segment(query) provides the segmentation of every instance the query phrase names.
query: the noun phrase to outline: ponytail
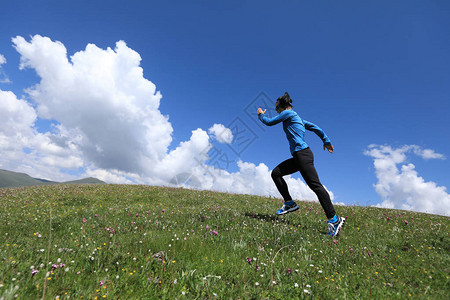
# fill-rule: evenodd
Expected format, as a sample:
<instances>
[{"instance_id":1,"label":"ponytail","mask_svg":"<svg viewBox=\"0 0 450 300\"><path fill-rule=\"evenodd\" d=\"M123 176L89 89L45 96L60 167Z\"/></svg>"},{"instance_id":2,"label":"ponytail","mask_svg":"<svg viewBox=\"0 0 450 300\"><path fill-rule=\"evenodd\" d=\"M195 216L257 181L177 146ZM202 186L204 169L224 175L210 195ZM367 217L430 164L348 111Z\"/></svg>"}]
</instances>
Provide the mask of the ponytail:
<instances>
[{"instance_id":1,"label":"ponytail","mask_svg":"<svg viewBox=\"0 0 450 300\"><path fill-rule=\"evenodd\" d=\"M285 94L277 99L278 102L279 100L279 106L284 109L288 107L292 107L292 100L287 92L285 92Z\"/></svg>"}]
</instances>

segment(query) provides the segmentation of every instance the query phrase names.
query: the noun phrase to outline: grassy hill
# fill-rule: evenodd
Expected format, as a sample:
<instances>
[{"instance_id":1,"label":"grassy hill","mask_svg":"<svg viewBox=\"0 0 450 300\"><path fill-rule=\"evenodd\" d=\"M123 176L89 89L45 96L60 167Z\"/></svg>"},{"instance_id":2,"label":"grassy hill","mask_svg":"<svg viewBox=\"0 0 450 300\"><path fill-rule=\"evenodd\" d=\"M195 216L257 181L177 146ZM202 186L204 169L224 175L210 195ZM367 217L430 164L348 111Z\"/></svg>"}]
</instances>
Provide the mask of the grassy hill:
<instances>
[{"instance_id":1,"label":"grassy hill","mask_svg":"<svg viewBox=\"0 0 450 300\"><path fill-rule=\"evenodd\" d=\"M233 299L284 299L288 298L349 299L385 298L446 299L450 291L450 245L448 217L396 210L350 206L337 206L337 212L348 218L340 237L332 238L326 235L325 217L319 203L299 202L300 210L282 217L273 216L281 204L279 199L251 196L146 186L106 185L56 185L0 190L0 298L17 297L27 299L82 298L97 299L109 298L120 299L192 299L220 298Z\"/></svg>"},{"instance_id":2,"label":"grassy hill","mask_svg":"<svg viewBox=\"0 0 450 300\"><path fill-rule=\"evenodd\" d=\"M0 188L30 186L43 185L62 184L59 182L55 182L37 178L33 178L26 174L22 173L14 172L0 169ZM104 184L104 182L99 180L95 178L86 178L84 179L67 182L63 182L63 184L82 184L86 183L93 184Z\"/></svg>"}]
</instances>

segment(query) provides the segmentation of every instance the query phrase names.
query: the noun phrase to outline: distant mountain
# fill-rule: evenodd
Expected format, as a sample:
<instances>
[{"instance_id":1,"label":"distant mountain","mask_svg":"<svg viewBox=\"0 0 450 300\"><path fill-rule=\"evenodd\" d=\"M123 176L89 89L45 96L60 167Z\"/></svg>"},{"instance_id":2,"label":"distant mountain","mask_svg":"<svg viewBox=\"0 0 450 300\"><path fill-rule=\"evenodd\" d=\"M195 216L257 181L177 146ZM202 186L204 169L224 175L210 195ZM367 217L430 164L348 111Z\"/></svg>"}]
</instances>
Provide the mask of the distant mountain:
<instances>
[{"instance_id":1,"label":"distant mountain","mask_svg":"<svg viewBox=\"0 0 450 300\"><path fill-rule=\"evenodd\" d=\"M91 177L79 180L64 182L55 182L37 178L34 178L24 173L12 172L13 171L4 170L0 169L0 188L21 187L26 186L43 185L66 184L105 184L105 182L95 178Z\"/></svg>"}]
</instances>

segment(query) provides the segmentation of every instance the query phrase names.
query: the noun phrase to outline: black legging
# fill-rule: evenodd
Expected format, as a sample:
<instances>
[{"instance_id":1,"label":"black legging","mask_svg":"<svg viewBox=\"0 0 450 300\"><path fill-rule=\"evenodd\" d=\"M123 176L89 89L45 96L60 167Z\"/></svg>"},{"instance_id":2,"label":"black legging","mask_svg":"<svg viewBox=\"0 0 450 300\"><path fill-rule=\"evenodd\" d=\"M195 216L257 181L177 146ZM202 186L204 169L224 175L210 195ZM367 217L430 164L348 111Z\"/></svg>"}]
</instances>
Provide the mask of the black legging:
<instances>
[{"instance_id":1,"label":"black legging","mask_svg":"<svg viewBox=\"0 0 450 300\"><path fill-rule=\"evenodd\" d=\"M325 212L328 219L330 219L335 216L335 211L329 195L321 183L314 165L314 157L312 152L308 146L308 148L298 151L293 154L293 158L286 160L273 169L271 176L284 200L287 201L293 200L289 193L287 184L283 178L283 176L295 173L295 172L300 171L306 183L314 192L317 196Z\"/></svg>"}]
</instances>

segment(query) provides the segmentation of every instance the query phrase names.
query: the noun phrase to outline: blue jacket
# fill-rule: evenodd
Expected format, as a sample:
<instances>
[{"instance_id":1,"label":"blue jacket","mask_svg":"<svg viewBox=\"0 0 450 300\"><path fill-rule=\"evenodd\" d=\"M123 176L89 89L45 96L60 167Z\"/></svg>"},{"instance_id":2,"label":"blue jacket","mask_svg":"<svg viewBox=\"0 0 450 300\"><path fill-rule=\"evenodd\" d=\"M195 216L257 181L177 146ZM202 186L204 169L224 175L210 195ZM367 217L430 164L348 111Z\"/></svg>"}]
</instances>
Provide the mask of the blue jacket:
<instances>
[{"instance_id":1,"label":"blue jacket","mask_svg":"<svg viewBox=\"0 0 450 300\"><path fill-rule=\"evenodd\" d=\"M283 121L283 128L286 134L286 136L289 142L291 155L298 151L308 148L308 146L304 139L305 135L305 129L309 130L314 132L321 138L325 145L331 144L331 141L321 128L314 124L305 120L301 119L296 112L291 109L289 110L285 110L273 118L268 118L263 114L259 114L259 118L264 125L272 126L277 124Z\"/></svg>"}]
</instances>

